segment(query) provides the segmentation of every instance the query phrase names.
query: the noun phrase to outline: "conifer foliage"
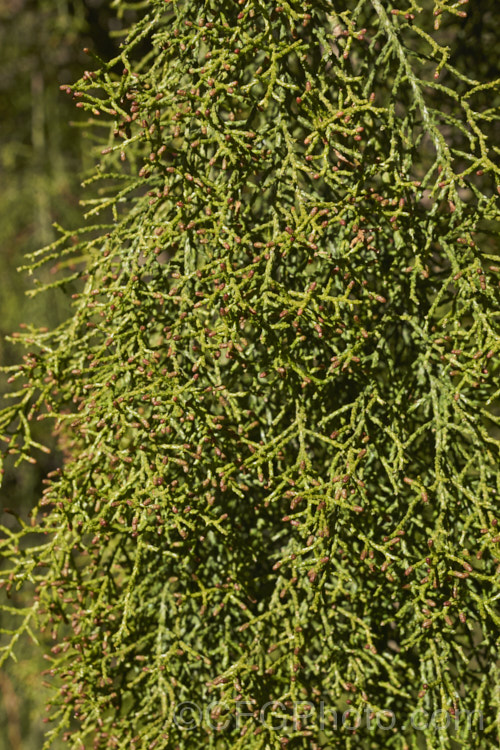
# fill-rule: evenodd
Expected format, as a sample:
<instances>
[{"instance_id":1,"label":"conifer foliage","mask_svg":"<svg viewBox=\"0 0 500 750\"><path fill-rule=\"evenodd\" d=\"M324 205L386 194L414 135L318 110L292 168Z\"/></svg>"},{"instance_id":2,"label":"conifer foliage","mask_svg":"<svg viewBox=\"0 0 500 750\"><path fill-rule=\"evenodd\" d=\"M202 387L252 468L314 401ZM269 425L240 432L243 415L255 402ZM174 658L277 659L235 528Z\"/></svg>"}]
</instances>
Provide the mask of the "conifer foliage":
<instances>
[{"instance_id":1,"label":"conifer foliage","mask_svg":"<svg viewBox=\"0 0 500 750\"><path fill-rule=\"evenodd\" d=\"M28 324L15 338L25 349L22 365L11 368L12 401L0 414L6 460L34 461L41 446L31 436L32 422L44 420L56 434L65 459L51 475L29 522L3 523L3 660L13 655L20 633L49 635L47 676L53 689L46 748L61 734L66 748L341 748L498 747L500 694L497 653L500 531L498 527L498 316L500 261L497 243L500 173L494 139L499 117L500 81L475 78L454 53L468 5L448 0L313 0L150 0L146 3L113 3L132 23L116 60L95 60L77 84L64 86L102 141L95 173L87 182L86 223L30 257L30 274L49 263L54 282L33 292L60 286L73 298L73 315L54 331Z\"/></svg>"}]
</instances>

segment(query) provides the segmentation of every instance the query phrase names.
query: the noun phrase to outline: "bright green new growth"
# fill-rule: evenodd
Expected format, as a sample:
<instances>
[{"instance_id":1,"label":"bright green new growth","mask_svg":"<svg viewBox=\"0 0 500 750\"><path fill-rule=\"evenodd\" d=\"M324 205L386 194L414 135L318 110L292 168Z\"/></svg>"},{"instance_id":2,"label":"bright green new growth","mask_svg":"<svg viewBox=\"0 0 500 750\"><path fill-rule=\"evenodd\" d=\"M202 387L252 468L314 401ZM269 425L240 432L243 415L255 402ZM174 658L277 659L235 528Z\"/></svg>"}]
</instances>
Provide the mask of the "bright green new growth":
<instances>
[{"instance_id":1,"label":"bright green new growth","mask_svg":"<svg viewBox=\"0 0 500 750\"><path fill-rule=\"evenodd\" d=\"M2 650L8 658L21 632L47 631L56 643L47 653L54 692L48 742L62 732L67 748L341 748L498 747L500 698L497 653L499 585L497 355L499 347L498 150L490 143L499 118L499 81L475 80L449 61L464 3L400 1L397 11L381 0L300 2L149 0L115 60L103 62L67 90L109 137L95 175L96 197L85 202L96 223L75 232L61 230L61 240L33 255L31 267L54 263L55 282L74 296L74 316L55 331L28 327L18 337L30 352L13 372L16 400L0 414L8 452L32 461L31 421L46 418L59 435L65 463L50 478L31 525L3 528L4 586L13 598L24 581L37 590L26 608L3 607L17 618ZM185 701L194 702L194 729L183 729L178 707ZM394 712L396 729L384 729L383 712ZM419 728L434 711L442 712L427 729Z\"/></svg>"}]
</instances>

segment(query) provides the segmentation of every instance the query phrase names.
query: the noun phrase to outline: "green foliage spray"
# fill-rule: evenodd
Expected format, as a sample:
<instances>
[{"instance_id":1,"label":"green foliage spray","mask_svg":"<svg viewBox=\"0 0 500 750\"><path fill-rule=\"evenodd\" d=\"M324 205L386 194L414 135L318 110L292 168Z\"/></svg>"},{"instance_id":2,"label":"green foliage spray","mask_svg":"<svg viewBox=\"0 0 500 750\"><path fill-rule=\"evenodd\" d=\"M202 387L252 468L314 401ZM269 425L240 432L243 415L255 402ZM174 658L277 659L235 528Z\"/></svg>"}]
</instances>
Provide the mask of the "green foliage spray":
<instances>
[{"instance_id":1,"label":"green foliage spray","mask_svg":"<svg viewBox=\"0 0 500 750\"><path fill-rule=\"evenodd\" d=\"M96 62L77 84L62 87L88 115L101 151L86 204L87 223L31 256L30 273L49 263L56 285L73 298L73 315L53 331L29 325L14 337L26 348L22 365L10 368L13 402L0 415L6 456L33 461L42 446L32 438L32 422L47 419L64 455L29 522L4 523L2 539L4 611L3 660L11 656L21 633L48 635L47 678L53 688L46 748L61 734L67 748L201 749L498 747L500 692L496 639L499 631L498 424L499 276L498 133L500 81L464 68L456 47L468 24L465 0L397 0L393 9L385 0L220 0L154 0L144 3L112 3L131 24L116 59Z\"/></svg>"}]
</instances>

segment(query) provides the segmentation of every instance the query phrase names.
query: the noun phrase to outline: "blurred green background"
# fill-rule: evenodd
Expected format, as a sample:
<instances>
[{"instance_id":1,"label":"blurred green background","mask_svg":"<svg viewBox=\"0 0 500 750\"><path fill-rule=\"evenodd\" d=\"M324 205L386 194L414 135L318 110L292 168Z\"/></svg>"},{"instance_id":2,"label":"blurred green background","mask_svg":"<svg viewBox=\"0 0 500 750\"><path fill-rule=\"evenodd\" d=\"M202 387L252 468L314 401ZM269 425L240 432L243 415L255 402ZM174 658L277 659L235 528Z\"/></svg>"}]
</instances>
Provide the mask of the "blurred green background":
<instances>
[{"instance_id":1,"label":"blurred green background","mask_svg":"<svg viewBox=\"0 0 500 750\"><path fill-rule=\"evenodd\" d=\"M67 228L81 224L80 183L94 162L86 131L79 126L86 118L75 106L72 98L58 89L62 83L74 83L93 63L82 50L86 45L106 58L115 54L119 41L116 36L122 26L108 0L0 0L0 365L9 365L19 360L22 352L5 338L26 321L51 327L63 319L70 308L62 293L27 298L24 292L32 286L30 278L16 270L24 261L25 254L55 240L54 220ZM0 750L41 750L43 745L45 689L40 674L47 665L37 648L27 641L19 644L17 664L11 660L0 669ZM56 451L33 466L25 464L17 469L7 466L0 494L1 509L11 508L25 517L39 496L44 475L57 465L59 458ZM0 379L0 396L7 392L6 378L4 374ZM9 516L2 514L2 520L8 524Z\"/></svg>"}]
</instances>

